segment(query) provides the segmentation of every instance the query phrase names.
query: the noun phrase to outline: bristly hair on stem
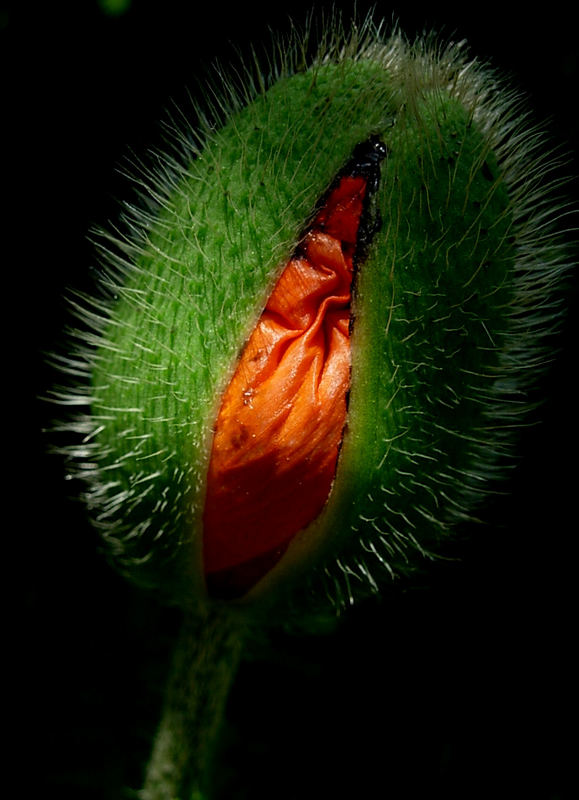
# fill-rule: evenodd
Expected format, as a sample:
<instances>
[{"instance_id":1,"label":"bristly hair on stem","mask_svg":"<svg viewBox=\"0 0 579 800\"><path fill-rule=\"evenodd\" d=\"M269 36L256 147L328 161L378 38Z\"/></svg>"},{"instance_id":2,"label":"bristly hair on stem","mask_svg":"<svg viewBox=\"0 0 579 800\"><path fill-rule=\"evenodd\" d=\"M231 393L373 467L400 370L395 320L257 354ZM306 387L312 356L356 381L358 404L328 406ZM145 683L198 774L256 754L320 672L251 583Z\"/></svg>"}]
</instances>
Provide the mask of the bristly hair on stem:
<instances>
[{"instance_id":1,"label":"bristly hair on stem","mask_svg":"<svg viewBox=\"0 0 579 800\"><path fill-rule=\"evenodd\" d=\"M139 796L144 800L202 799L210 796L211 790L214 752L221 728L226 700L237 670L244 643L245 626L231 610L221 609L201 618L197 614L185 613L181 632L175 648L172 667L166 691L166 699L147 770L143 789Z\"/></svg>"}]
</instances>

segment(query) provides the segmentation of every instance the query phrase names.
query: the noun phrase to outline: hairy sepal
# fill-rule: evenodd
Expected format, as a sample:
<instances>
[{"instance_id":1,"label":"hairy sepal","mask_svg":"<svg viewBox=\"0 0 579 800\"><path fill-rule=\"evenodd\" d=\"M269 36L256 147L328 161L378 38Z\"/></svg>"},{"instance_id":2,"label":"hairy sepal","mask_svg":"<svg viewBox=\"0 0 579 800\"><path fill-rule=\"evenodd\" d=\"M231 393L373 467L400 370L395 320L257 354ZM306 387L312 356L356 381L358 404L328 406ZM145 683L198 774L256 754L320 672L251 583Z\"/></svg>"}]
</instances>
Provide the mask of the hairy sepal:
<instances>
[{"instance_id":1,"label":"hairy sepal","mask_svg":"<svg viewBox=\"0 0 579 800\"><path fill-rule=\"evenodd\" d=\"M106 284L111 301L83 315L97 331L84 357L92 375L91 416L83 420L82 472L88 481L87 501L120 569L138 582L163 587L180 602L199 603L204 596L200 527L210 443L220 399L275 281L332 181L359 143L377 135L389 148L374 206L383 223L356 278L352 343L352 378L349 415L334 487L325 510L309 528L296 537L284 559L244 600L262 599L307 571L324 580L331 601L340 607L429 552L457 519L467 518L498 472L525 400L522 391L541 360L541 344L555 317L549 298L565 263L552 230L558 213L540 187L549 169L535 156L540 137L525 128L513 98L498 91L492 76L464 58L460 50L421 42L410 48L396 35L384 41L374 31L355 45L334 43L303 72L290 67L269 90L260 90L216 132L208 132L199 148L188 134L178 138L186 153L178 168L147 190L157 201L153 214L142 213ZM540 221L541 237L532 229Z\"/></svg>"},{"instance_id":2,"label":"hairy sepal","mask_svg":"<svg viewBox=\"0 0 579 800\"><path fill-rule=\"evenodd\" d=\"M377 203L383 221L357 279L352 340L352 374L348 421L335 485L323 516L297 539L280 570L289 569L295 552L296 568L305 560L304 550L324 555L328 549L349 552L342 564L376 562L383 572L399 571L420 552L424 555L444 536L451 522L468 516L483 487L483 470L495 462L500 443L496 420L489 419L507 327L504 311L512 302L513 287L509 277L513 267L512 218L508 194L494 156L464 105L446 93L432 92L417 100L413 109L400 111L393 126L383 132L388 153Z\"/></svg>"}]
</instances>

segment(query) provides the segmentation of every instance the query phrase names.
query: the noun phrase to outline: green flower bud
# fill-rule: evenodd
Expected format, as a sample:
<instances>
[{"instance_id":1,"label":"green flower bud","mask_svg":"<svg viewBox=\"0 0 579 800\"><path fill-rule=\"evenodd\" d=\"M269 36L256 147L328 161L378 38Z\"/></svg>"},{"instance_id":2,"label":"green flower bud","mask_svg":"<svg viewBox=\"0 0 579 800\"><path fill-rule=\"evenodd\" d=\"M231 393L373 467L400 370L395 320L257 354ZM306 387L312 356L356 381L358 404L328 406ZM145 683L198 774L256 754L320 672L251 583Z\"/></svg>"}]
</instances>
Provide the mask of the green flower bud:
<instances>
[{"instance_id":1,"label":"green flower bud","mask_svg":"<svg viewBox=\"0 0 579 800\"><path fill-rule=\"evenodd\" d=\"M140 187L147 196L139 208L129 207L126 236L105 235L101 298L81 301L78 313L93 332L82 331L82 369L90 379L86 415L78 425L85 439L75 455L87 485L86 502L118 568L136 582L157 587L181 605L200 608L210 601L204 569L204 509L211 448L220 404L246 345L286 264L298 251L338 176L361 169L370 142L380 143L381 158L374 158L358 241L350 318L351 367L347 412L334 479L322 509L287 541L274 559L238 592L234 602L248 605L296 585L319 584L337 607L352 602L357 592L375 591L383 577L407 570L437 548L456 522L469 517L500 474L527 403L527 390L543 360L542 344L557 318L550 299L566 263L554 231L559 210L542 186L549 183L549 163L540 155L541 136L527 125L516 98L457 46L441 48L422 40L411 46L398 34L384 39L368 24L361 33L328 45L305 67L295 45L271 81L248 74L241 93L225 87L228 109L218 130L208 124L174 133L180 157L158 155L157 168ZM298 505L303 488L298 481L288 489Z\"/></svg>"},{"instance_id":2,"label":"green flower bud","mask_svg":"<svg viewBox=\"0 0 579 800\"><path fill-rule=\"evenodd\" d=\"M237 86L222 86L215 120L197 109L197 125L173 130L173 146L136 178L142 202L127 207L123 233L102 234L103 267L98 297L74 301L82 324L67 368L82 385L60 395L65 403L86 408L72 426L83 442L69 452L86 484L85 501L118 569L137 583L155 588L187 611L163 714L142 797L205 797L213 742L240 653L244 622L286 594L310 612L321 602L341 609L398 573L410 572L442 548L458 522L469 519L503 473L529 404L529 390L546 360L545 345L559 318L556 289L568 266L558 230L563 208L554 195L555 173L541 133L529 125L520 100L458 46L441 47L431 39L408 44L398 32L385 38L370 21L350 35L337 34L305 64L309 43L298 39L277 49L287 54L268 77L246 71ZM308 388L296 360L263 406L257 403L264 384L255 382L265 347L256 342L256 331L279 331L283 303L288 330L309 313L316 286L293 306L285 289L289 267L295 276L313 275L337 288L320 302L336 325L322 330L320 350L331 350L329 330L343 348L335 397L308 410ZM303 414L303 424L268 437L269 418L262 408L277 412L278 405ZM342 410L331 424L331 455L315 441L327 411ZM252 470L262 457L258 480L237 466L237 450ZM298 338L283 332L285 355ZM311 375L323 371L315 356ZM264 380L277 374L268 362ZM232 521L245 518L242 534Z\"/></svg>"}]
</instances>

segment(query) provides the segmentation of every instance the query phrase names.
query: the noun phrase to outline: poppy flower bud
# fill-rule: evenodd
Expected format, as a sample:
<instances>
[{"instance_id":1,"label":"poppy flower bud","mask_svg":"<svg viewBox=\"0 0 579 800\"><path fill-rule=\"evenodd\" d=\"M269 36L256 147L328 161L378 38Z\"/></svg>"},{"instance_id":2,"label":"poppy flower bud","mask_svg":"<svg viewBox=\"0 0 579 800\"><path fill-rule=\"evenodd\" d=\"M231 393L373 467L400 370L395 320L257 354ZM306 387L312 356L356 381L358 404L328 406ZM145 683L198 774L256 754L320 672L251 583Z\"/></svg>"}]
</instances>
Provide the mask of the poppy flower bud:
<instances>
[{"instance_id":1,"label":"poppy flower bud","mask_svg":"<svg viewBox=\"0 0 579 800\"><path fill-rule=\"evenodd\" d=\"M95 329L84 341L82 359L90 381L79 459L89 508L118 568L139 583L159 587L180 604L203 606L210 602L257 603L302 581L321 581L334 604L344 604L427 555L483 498L508 456L512 432L526 408L526 391L542 360L541 345L555 322L550 300L565 263L555 233L558 208L542 189L551 169L539 153L540 137L525 125L518 100L457 46L410 45L398 34L384 39L369 25L351 39L333 43L304 68L295 47L271 81L249 79L220 125L176 133L181 157L162 157L148 187L148 204L129 211L129 235L105 238L109 268L103 275L104 298L83 303L82 317Z\"/></svg>"}]
</instances>

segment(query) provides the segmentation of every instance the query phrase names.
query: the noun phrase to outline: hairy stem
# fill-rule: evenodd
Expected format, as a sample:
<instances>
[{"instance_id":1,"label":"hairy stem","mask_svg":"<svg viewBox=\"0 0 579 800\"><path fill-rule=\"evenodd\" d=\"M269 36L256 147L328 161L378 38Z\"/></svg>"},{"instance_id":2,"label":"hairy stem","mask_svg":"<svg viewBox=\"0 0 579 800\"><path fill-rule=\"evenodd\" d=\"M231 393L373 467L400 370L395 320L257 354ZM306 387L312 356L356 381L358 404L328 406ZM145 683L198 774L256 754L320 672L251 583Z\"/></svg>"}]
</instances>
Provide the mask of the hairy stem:
<instances>
[{"instance_id":1,"label":"hairy stem","mask_svg":"<svg viewBox=\"0 0 579 800\"><path fill-rule=\"evenodd\" d=\"M240 620L229 611L219 609L202 618L187 614L184 619L180 636L175 650L173 664L169 679L164 709L147 770L142 796L143 800L204 800L208 798L211 762L229 690L234 678L241 655L244 627Z\"/></svg>"}]
</instances>

